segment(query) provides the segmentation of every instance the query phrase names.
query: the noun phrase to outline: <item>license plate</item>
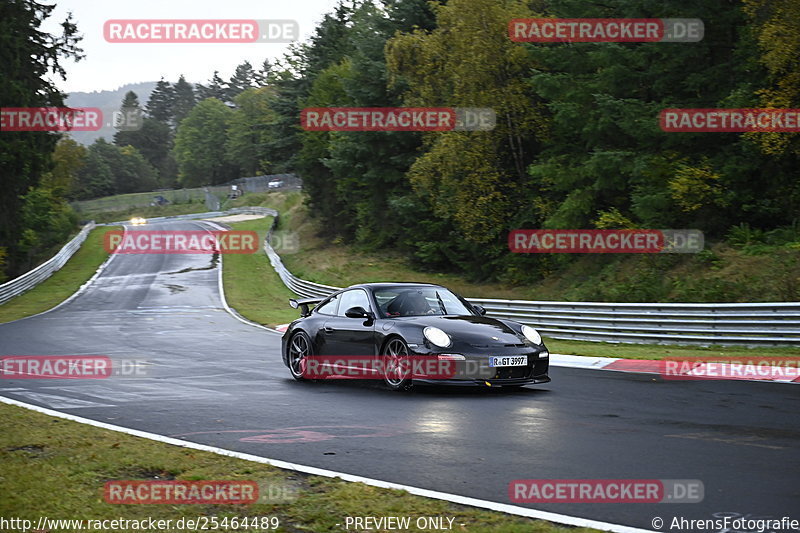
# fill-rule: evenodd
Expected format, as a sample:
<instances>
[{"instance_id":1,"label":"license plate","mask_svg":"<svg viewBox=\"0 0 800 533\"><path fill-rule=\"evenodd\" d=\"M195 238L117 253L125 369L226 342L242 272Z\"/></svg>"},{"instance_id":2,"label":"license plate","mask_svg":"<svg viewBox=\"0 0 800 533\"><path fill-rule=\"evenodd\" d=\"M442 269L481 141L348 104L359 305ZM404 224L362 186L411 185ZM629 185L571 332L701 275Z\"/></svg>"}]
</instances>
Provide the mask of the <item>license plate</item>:
<instances>
[{"instance_id":1,"label":"license plate","mask_svg":"<svg viewBox=\"0 0 800 533\"><path fill-rule=\"evenodd\" d=\"M527 360L527 356L490 356L489 359L489 367L527 366Z\"/></svg>"}]
</instances>

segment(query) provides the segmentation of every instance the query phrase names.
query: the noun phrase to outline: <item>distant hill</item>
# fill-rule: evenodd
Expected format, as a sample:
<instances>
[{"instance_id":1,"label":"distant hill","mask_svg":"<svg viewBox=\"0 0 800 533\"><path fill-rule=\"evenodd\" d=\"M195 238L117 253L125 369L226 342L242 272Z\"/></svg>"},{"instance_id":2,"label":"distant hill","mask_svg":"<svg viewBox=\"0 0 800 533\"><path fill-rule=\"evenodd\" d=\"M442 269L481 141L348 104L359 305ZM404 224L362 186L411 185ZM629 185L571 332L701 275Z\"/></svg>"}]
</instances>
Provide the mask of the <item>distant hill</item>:
<instances>
[{"instance_id":1,"label":"distant hill","mask_svg":"<svg viewBox=\"0 0 800 533\"><path fill-rule=\"evenodd\" d=\"M89 145L102 136L111 143L116 130L107 123L110 119L110 112L118 110L126 93L131 90L137 94L140 103L143 109L156 85L155 81L125 85L115 90L88 92L75 92L68 95L65 103L72 107L98 107L104 112L104 126L100 131L71 132L69 135L78 142L84 145Z\"/></svg>"}]
</instances>

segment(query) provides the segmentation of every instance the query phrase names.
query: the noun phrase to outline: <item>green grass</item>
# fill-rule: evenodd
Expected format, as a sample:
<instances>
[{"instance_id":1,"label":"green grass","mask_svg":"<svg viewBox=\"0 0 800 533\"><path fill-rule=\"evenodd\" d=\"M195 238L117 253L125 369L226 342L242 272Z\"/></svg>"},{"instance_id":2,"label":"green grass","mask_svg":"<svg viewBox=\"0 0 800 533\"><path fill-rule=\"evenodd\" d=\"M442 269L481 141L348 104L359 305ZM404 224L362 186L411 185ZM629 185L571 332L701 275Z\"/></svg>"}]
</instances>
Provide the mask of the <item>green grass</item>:
<instances>
[{"instance_id":1,"label":"green grass","mask_svg":"<svg viewBox=\"0 0 800 533\"><path fill-rule=\"evenodd\" d=\"M306 531L319 533L342 531L345 516L442 516L456 518L454 530L473 533L496 532L584 533L595 530L563 527L546 522L477 509L412 495L404 491L375 488L364 484L302 474L252 462L152 441L44 415L20 407L0 404L0 492L0 517L33 520L34 528L40 516L56 519L80 519L93 520L123 518L139 520L146 518L178 520L183 517L249 517L278 516L281 524L279 531ZM260 487L286 488L291 497L278 502L268 500L246 505L123 505L105 503L102 494L104 482L114 480L157 480L225 480L256 481ZM50 529L50 533L72 530Z\"/></svg>"},{"instance_id":2,"label":"green grass","mask_svg":"<svg viewBox=\"0 0 800 533\"><path fill-rule=\"evenodd\" d=\"M272 326L290 322L299 316L297 310L290 308L287 300L296 296L282 283L261 248L256 254L226 254L223 258L223 284L227 301L237 312L249 319L265 325ZM250 230L258 232L260 243L272 223L272 217L230 224L236 230Z\"/></svg>"},{"instance_id":3,"label":"green grass","mask_svg":"<svg viewBox=\"0 0 800 533\"><path fill-rule=\"evenodd\" d=\"M84 283L92 276L103 261L108 257L108 253L104 250L102 241L104 232L120 228L109 227L98 227L91 231L80 248L63 267L49 278L34 288L0 306L0 322L6 322L33 315L48 310L69 297Z\"/></svg>"},{"instance_id":4,"label":"green grass","mask_svg":"<svg viewBox=\"0 0 800 533\"><path fill-rule=\"evenodd\" d=\"M144 207L149 206L155 196L162 196L171 202L171 205L203 201L206 195L201 187L193 189L169 190L165 191L121 194L88 200L76 201L71 204L74 208L85 216L90 216L105 211L119 211L134 207Z\"/></svg>"}]
</instances>

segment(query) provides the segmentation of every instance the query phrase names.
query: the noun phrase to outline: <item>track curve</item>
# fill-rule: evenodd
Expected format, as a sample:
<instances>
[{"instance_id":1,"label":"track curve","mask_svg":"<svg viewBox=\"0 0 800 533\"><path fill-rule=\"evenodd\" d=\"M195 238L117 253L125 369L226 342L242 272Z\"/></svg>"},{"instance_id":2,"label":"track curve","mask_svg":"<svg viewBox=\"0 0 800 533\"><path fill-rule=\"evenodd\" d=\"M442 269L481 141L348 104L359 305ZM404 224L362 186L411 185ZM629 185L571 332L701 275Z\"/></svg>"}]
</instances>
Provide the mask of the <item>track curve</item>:
<instances>
[{"instance_id":1,"label":"track curve","mask_svg":"<svg viewBox=\"0 0 800 533\"><path fill-rule=\"evenodd\" d=\"M220 262L208 255L120 255L113 258L96 280L74 299L50 312L0 326L0 355L107 355L113 359L145 361L146 376L124 376L103 380L64 380L0 379L1 396L105 422L266 457L508 504L508 484L515 479L586 479L590 478L699 479L705 484L705 500L696 504L531 504L537 509L650 529L653 516L709 519L720 513L776 517L796 515L800 492L800 387L756 383L663 381L651 376L551 367L552 383L516 391L419 389L403 395L364 383L297 383L280 361L280 335L239 322L225 311L218 285ZM148 229L197 230L200 222L176 221L150 225Z\"/></svg>"}]
</instances>

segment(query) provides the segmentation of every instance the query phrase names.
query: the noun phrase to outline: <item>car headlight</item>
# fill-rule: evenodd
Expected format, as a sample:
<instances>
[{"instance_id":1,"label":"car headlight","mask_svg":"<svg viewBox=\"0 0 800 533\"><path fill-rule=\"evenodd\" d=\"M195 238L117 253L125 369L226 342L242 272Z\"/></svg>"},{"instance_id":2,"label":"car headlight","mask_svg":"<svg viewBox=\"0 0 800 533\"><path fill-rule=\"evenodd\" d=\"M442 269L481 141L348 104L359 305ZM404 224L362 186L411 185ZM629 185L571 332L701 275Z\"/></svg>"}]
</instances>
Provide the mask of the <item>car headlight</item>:
<instances>
[{"instance_id":1,"label":"car headlight","mask_svg":"<svg viewBox=\"0 0 800 533\"><path fill-rule=\"evenodd\" d=\"M526 325L522 325L521 331L527 340L534 344L538 345L542 343L542 340L541 336L536 329Z\"/></svg>"},{"instance_id":2,"label":"car headlight","mask_svg":"<svg viewBox=\"0 0 800 533\"><path fill-rule=\"evenodd\" d=\"M439 347L445 348L451 345L451 339L449 335L442 330L438 328L429 326L429 327L424 328L423 333L425 338L433 344Z\"/></svg>"}]
</instances>

